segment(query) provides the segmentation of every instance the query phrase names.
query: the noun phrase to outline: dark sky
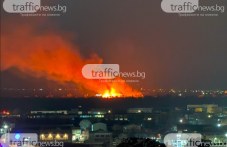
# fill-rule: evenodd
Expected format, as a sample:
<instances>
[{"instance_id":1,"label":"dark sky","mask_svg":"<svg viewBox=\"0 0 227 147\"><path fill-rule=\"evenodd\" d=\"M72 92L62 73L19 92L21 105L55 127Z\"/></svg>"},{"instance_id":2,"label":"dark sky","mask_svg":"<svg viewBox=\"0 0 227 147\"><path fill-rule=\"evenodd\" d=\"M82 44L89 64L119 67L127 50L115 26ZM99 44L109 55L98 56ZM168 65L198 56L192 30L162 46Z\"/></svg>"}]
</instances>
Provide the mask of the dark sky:
<instances>
[{"instance_id":1,"label":"dark sky","mask_svg":"<svg viewBox=\"0 0 227 147\"><path fill-rule=\"evenodd\" d=\"M147 88L199 88L206 89L227 88L227 11L216 17L180 17L176 14L170 14L164 13L161 9L161 0L69 0L65 1L61 0L62 4L67 5L67 13L59 17L48 17L48 21L53 23L61 30L72 33L76 36L73 42L81 47L81 53L85 56L93 52L97 54L104 59L104 63L115 63L120 64L121 71L135 71L137 70L146 72L146 76L145 80L140 81L140 85ZM219 0L219 4L226 6L227 0ZM30 18L22 18L25 22L29 23ZM14 17L22 17L18 15ZM9 15L4 13L2 15Z\"/></svg>"}]
</instances>

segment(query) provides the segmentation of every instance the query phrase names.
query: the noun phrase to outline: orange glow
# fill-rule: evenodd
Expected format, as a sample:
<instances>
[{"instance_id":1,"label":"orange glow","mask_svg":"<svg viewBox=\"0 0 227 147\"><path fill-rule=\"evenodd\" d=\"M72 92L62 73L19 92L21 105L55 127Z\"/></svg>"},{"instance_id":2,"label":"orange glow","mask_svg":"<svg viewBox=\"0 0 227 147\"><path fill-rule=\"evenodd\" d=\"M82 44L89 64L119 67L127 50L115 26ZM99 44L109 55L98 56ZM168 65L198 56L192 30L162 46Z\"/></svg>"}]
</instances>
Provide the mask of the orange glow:
<instances>
[{"instance_id":1,"label":"orange glow","mask_svg":"<svg viewBox=\"0 0 227 147\"><path fill-rule=\"evenodd\" d=\"M6 110L3 110L2 113L4 115L10 115L10 112Z\"/></svg>"},{"instance_id":2,"label":"orange glow","mask_svg":"<svg viewBox=\"0 0 227 147\"><path fill-rule=\"evenodd\" d=\"M225 89L224 94L227 95L227 90L226 91Z\"/></svg>"},{"instance_id":3,"label":"orange glow","mask_svg":"<svg viewBox=\"0 0 227 147\"><path fill-rule=\"evenodd\" d=\"M15 67L20 70L33 77L38 77L36 78L44 77L48 80L57 82L63 84L63 85L68 82L71 82L78 86L80 91L77 91L85 97L93 97L97 93L101 94L102 98L132 97L141 97L143 96L141 92L136 90L130 86L125 82L115 82L120 79L115 79L110 82L100 82L99 80L95 80L85 79L82 75L81 71L82 67L86 64L103 64L102 58L95 54L91 54L89 58L83 57L80 52L80 48L76 45L71 43L69 40L73 40L72 39L70 34L50 30L47 32L37 33L40 31L35 23L30 25L18 25L11 28L7 29L7 33L3 31L3 34L1 38L2 56L1 55L2 65L1 70L6 70L10 68Z\"/></svg>"},{"instance_id":4,"label":"orange glow","mask_svg":"<svg viewBox=\"0 0 227 147\"><path fill-rule=\"evenodd\" d=\"M106 90L102 95L103 98L110 98L121 97L122 95L122 94L115 92L117 91L113 88L109 89L111 90Z\"/></svg>"}]
</instances>

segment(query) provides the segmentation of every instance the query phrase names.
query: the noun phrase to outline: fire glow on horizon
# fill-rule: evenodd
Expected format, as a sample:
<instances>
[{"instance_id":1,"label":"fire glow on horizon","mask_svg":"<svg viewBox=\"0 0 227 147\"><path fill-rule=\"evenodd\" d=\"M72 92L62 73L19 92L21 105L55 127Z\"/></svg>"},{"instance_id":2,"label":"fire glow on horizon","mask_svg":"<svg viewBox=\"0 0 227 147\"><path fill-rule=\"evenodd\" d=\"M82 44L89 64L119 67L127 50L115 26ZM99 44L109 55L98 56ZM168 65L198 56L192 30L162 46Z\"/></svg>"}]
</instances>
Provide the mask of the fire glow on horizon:
<instances>
[{"instance_id":1,"label":"fire glow on horizon","mask_svg":"<svg viewBox=\"0 0 227 147\"><path fill-rule=\"evenodd\" d=\"M102 95L103 98L110 98L121 97L122 96L119 92L118 94L114 88L109 89L111 90L106 90Z\"/></svg>"},{"instance_id":2,"label":"fire glow on horizon","mask_svg":"<svg viewBox=\"0 0 227 147\"><path fill-rule=\"evenodd\" d=\"M50 31L41 33L37 33L39 31L36 24L27 24L25 25L20 25L14 26L5 33L4 32L1 38L2 56L2 66L1 70L6 70L10 68L15 67L20 70L31 76L36 77L44 77L49 80L55 81L59 83L72 82L80 87L81 87L81 93L86 93L82 90L85 89L91 92L90 96L95 95L94 93L100 93L103 98L133 97L143 97L142 93L128 85L126 82L101 82L98 80L91 80L85 79L82 75L81 71L82 67L86 64L99 64L103 63L102 59L98 55L94 54L91 55L90 58L85 58L79 53L80 48L67 40L71 40L71 35L67 35L67 33L62 33L55 31Z\"/></svg>"}]
</instances>

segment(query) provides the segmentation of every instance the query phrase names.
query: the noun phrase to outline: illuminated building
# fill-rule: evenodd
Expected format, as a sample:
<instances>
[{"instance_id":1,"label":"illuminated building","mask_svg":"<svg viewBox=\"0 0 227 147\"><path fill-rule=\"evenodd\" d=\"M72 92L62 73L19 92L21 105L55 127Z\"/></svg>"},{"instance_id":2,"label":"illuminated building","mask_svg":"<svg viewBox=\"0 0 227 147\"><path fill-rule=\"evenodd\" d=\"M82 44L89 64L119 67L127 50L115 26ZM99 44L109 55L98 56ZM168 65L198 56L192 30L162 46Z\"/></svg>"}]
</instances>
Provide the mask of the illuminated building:
<instances>
[{"instance_id":1,"label":"illuminated building","mask_svg":"<svg viewBox=\"0 0 227 147\"><path fill-rule=\"evenodd\" d=\"M101 122L93 124L92 123L91 130L92 131L96 131L100 130L107 131L107 125L103 123L99 123Z\"/></svg>"},{"instance_id":2,"label":"illuminated building","mask_svg":"<svg viewBox=\"0 0 227 147\"><path fill-rule=\"evenodd\" d=\"M187 110L190 111L198 113L203 113L201 112L208 113L216 113L220 111L220 107L219 109L218 105L210 104L205 104L201 105L187 105Z\"/></svg>"},{"instance_id":3,"label":"illuminated building","mask_svg":"<svg viewBox=\"0 0 227 147\"><path fill-rule=\"evenodd\" d=\"M89 139L89 131L87 130L82 130L78 128L74 128L76 129L72 129L72 142L81 143L85 143L83 142Z\"/></svg>"},{"instance_id":4,"label":"illuminated building","mask_svg":"<svg viewBox=\"0 0 227 147\"><path fill-rule=\"evenodd\" d=\"M91 132L89 135L89 139L84 143L86 143L93 146L105 146L112 147L113 145L113 140L112 133L103 131L97 131L95 132Z\"/></svg>"},{"instance_id":5,"label":"illuminated building","mask_svg":"<svg viewBox=\"0 0 227 147\"><path fill-rule=\"evenodd\" d=\"M60 141L64 141L69 142L72 140L68 137L71 136L69 133L62 133L64 132L58 133L59 132L51 133L44 133L41 132L40 136L39 134L39 140L42 141L55 141L53 140Z\"/></svg>"}]
</instances>

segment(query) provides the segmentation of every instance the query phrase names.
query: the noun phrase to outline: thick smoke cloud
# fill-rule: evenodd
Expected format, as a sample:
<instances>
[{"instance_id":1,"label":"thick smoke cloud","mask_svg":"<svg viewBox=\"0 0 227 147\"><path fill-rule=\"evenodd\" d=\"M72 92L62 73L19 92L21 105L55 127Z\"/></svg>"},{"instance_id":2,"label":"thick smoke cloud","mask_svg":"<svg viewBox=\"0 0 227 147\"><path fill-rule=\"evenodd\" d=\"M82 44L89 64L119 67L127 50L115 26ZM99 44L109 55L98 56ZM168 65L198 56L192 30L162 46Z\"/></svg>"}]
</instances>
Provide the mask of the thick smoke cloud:
<instances>
[{"instance_id":1,"label":"thick smoke cloud","mask_svg":"<svg viewBox=\"0 0 227 147\"><path fill-rule=\"evenodd\" d=\"M82 75L81 70L84 65L89 63L90 64L94 63L99 64L103 62L99 56L95 54L91 54L88 58L84 58L80 53L80 48L69 41L72 40L72 36L68 33L61 32L56 30L56 29L39 32L39 26L35 24L9 25L7 31L4 31L1 39L2 45L2 53L1 57L2 65L1 70L5 70L10 68L15 67L22 71L27 73L32 76L37 77L44 77L49 80L53 80L61 83L68 82L72 82L94 93L103 93L114 88L116 92L120 93L125 96L135 96L141 95L139 91L134 90L124 82L116 83L118 82L105 83L107 82L101 82L97 80L91 80L85 79Z\"/></svg>"}]
</instances>

